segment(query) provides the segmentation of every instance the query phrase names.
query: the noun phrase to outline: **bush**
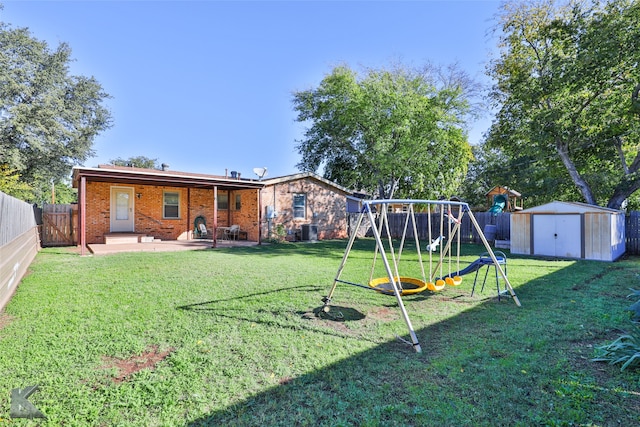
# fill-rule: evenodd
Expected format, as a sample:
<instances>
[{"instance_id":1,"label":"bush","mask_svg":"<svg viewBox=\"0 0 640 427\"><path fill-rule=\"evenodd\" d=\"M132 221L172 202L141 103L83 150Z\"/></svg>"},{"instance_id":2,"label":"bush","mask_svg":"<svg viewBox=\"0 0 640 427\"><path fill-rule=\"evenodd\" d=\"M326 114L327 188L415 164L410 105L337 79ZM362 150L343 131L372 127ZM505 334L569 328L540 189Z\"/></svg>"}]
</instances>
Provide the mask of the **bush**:
<instances>
[{"instance_id":1,"label":"bush","mask_svg":"<svg viewBox=\"0 0 640 427\"><path fill-rule=\"evenodd\" d=\"M640 290L629 289L633 292L631 294L626 297L629 298L634 297L638 300L635 303L630 306L627 310L631 312L631 321L635 323L640 323Z\"/></svg>"},{"instance_id":2,"label":"bush","mask_svg":"<svg viewBox=\"0 0 640 427\"><path fill-rule=\"evenodd\" d=\"M283 224L277 224L274 229L275 230L272 230L268 239L267 238L267 242L272 243L283 243L287 240L286 239L287 232Z\"/></svg>"},{"instance_id":3,"label":"bush","mask_svg":"<svg viewBox=\"0 0 640 427\"><path fill-rule=\"evenodd\" d=\"M613 365L617 365L621 364L621 370L623 371L628 368L634 369L640 367L640 329L638 326L640 323L640 290L629 289L633 292L626 297L629 298L635 297L637 301L626 309L631 312L631 320L634 324L631 332L622 335L612 343L595 348L599 354L592 361L607 362Z\"/></svg>"},{"instance_id":4,"label":"bush","mask_svg":"<svg viewBox=\"0 0 640 427\"><path fill-rule=\"evenodd\" d=\"M597 351L601 354L592 360L602 362L608 362L609 364L616 365L622 364L621 372L628 368L634 369L640 367L640 329L635 325L633 333L626 333L622 335L617 339L608 345L597 347Z\"/></svg>"}]
</instances>

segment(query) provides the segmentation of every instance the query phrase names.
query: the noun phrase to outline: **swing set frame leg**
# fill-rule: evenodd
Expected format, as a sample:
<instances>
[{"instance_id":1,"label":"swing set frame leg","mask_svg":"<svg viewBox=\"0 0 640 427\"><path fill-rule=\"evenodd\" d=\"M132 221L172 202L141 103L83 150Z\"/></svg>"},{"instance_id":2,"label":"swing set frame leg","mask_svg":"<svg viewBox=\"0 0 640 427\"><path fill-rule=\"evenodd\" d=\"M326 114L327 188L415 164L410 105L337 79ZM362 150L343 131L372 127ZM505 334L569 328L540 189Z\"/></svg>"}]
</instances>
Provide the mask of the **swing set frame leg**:
<instances>
[{"instance_id":1,"label":"swing set frame leg","mask_svg":"<svg viewBox=\"0 0 640 427\"><path fill-rule=\"evenodd\" d=\"M417 353L422 353L420 344L401 297L401 292L388 260L388 258L381 239L381 235L376 227L372 226L372 230L389 280L393 287L393 291L410 334L412 346ZM322 308L323 312L329 312L330 308L329 305L341 276L349 254L357 237L355 231L349 240L346 248L339 268L328 295L322 299L324 304ZM366 204L359 216L354 229L358 230L362 222L364 215L366 214L372 225L375 224L375 219L369 205Z\"/></svg>"},{"instance_id":2,"label":"swing set frame leg","mask_svg":"<svg viewBox=\"0 0 640 427\"><path fill-rule=\"evenodd\" d=\"M387 255L381 240L381 235L375 227L372 227L372 229L376 243L380 249L380 253L389 281L392 285L394 294L396 298L404 320L408 328L411 340L411 343L414 349L417 353L421 353L421 347L414 329L406 309L402 300L401 293L399 286L399 278L394 277L394 274L389 263ZM374 218L370 209L365 210L372 224L374 224Z\"/></svg>"},{"instance_id":3,"label":"swing set frame leg","mask_svg":"<svg viewBox=\"0 0 640 427\"><path fill-rule=\"evenodd\" d=\"M480 227L472 212L469 210L468 212L469 216L481 239L486 249L490 256L497 271L499 272L505 283L505 287L508 291L518 307L521 307L521 304L516 294L509 281L505 272L498 261L490 245Z\"/></svg>"},{"instance_id":4,"label":"swing set frame leg","mask_svg":"<svg viewBox=\"0 0 640 427\"><path fill-rule=\"evenodd\" d=\"M322 299L323 304L322 311L329 312L330 308L329 305L330 303L344 268L346 264L347 259L355 241L357 233L357 231L360 227L364 216L364 212L361 212L358 217L354 231L350 237L346 248L340 265L336 275L334 279L333 284L328 294L324 297ZM365 209L369 209L367 205Z\"/></svg>"}]
</instances>

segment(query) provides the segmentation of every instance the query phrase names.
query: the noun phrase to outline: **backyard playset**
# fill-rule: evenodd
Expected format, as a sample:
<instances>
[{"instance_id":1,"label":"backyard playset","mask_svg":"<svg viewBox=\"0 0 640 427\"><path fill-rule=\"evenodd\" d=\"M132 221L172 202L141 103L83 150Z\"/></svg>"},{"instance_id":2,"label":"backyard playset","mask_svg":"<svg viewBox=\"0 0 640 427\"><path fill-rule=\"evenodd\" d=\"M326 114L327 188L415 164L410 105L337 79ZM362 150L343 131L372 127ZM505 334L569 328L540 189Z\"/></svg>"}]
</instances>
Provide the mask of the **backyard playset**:
<instances>
[{"instance_id":1,"label":"backyard playset","mask_svg":"<svg viewBox=\"0 0 640 427\"><path fill-rule=\"evenodd\" d=\"M356 286L395 296L409 331L412 345L416 352L421 352L421 348L402 299L403 296L419 293L426 290L434 292L441 291L447 286L458 286L462 281L463 275L475 272L473 293L479 270L483 267L495 267L498 296L509 294L519 307L520 303L507 277L506 270L506 255L501 252L495 253L488 242L467 203L455 201L444 201L401 199L363 201L355 228L359 228L365 218L369 220L376 243L368 283L364 284L340 279L356 238L354 233L349 240L340 265L328 295L324 297L322 311L326 313L330 313L330 305L338 283ZM461 270L460 265L460 228L464 215L468 215L486 249L479 259ZM406 244L413 236L421 277L417 278L401 274L401 257ZM395 248L389 223L389 206L401 206L404 219L399 246ZM417 205L424 212L437 212L437 224L432 224L432 215L429 214L424 249L428 254L423 258L420 239L415 214ZM379 257L384 265L386 276L374 278L376 262ZM504 281L504 291L500 292L499 277ZM487 278L488 270L484 276L483 288Z\"/></svg>"}]
</instances>

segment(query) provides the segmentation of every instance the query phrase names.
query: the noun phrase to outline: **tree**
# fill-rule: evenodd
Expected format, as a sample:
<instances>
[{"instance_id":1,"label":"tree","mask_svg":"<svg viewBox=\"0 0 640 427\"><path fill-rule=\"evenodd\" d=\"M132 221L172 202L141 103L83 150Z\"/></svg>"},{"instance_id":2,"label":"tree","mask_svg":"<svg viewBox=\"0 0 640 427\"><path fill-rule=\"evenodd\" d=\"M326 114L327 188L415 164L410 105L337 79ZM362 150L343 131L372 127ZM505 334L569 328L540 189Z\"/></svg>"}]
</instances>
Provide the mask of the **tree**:
<instances>
[{"instance_id":1,"label":"tree","mask_svg":"<svg viewBox=\"0 0 640 427\"><path fill-rule=\"evenodd\" d=\"M420 198L448 197L455 194L465 174L470 156L465 120L473 111L467 94L476 88L469 78L454 67L447 73L437 73L434 68L427 67L419 71L406 69L400 66L389 69L367 69L363 78L346 66L339 66L323 79L318 88L294 93L293 101L298 121L309 124L303 140L298 142L297 149L303 158L297 166L300 170L315 171L322 168L324 177L352 189L369 192L381 198L403 197ZM440 79L441 87L436 87L436 80L447 75L448 80Z\"/></svg>"},{"instance_id":2,"label":"tree","mask_svg":"<svg viewBox=\"0 0 640 427\"><path fill-rule=\"evenodd\" d=\"M111 114L102 104L108 96L94 78L70 75L68 65L71 60L71 49L63 42L52 52L46 43L33 38L26 28L13 29L7 24L0 22L0 164L18 172L21 181L34 188L50 187L52 181L61 182L68 177L74 164L81 164L93 155L92 145L95 137L111 125Z\"/></svg>"},{"instance_id":3,"label":"tree","mask_svg":"<svg viewBox=\"0 0 640 427\"><path fill-rule=\"evenodd\" d=\"M131 157L125 160L119 157L116 159L109 160L113 165L120 166L125 166L141 168L152 169L159 169L158 159L151 159L144 156L137 156L135 157Z\"/></svg>"},{"instance_id":4,"label":"tree","mask_svg":"<svg viewBox=\"0 0 640 427\"><path fill-rule=\"evenodd\" d=\"M516 165L519 179L531 187L549 190L547 197L581 197L588 204L603 204L618 209L640 186L640 109L631 100L640 81L640 31L640 4L629 0L557 2L553 0L506 3L499 23L503 33L500 40L501 55L489 65L489 74L497 81L490 95L499 112L487 135L486 143L489 148L498 149Z\"/></svg>"},{"instance_id":5,"label":"tree","mask_svg":"<svg viewBox=\"0 0 640 427\"><path fill-rule=\"evenodd\" d=\"M16 170L9 169L8 165L0 165L0 191L19 199L24 200L31 200L34 195L33 189L27 184L21 181L20 182L20 177Z\"/></svg>"}]
</instances>

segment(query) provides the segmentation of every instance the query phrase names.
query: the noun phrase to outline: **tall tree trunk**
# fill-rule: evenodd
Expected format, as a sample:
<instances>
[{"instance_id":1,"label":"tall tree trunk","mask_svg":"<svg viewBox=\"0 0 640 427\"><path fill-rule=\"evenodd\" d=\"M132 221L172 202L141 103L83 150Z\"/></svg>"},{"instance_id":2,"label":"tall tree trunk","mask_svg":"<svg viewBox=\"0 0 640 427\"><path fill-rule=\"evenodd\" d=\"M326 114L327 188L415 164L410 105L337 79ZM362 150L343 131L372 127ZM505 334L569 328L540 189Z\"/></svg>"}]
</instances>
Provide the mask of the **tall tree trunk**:
<instances>
[{"instance_id":1,"label":"tall tree trunk","mask_svg":"<svg viewBox=\"0 0 640 427\"><path fill-rule=\"evenodd\" d=\"M639 151L630 166L626 168L624 176L620 180L606 206L613 209L620 209L622 203L636 191L640 189L640 153Z\"/></svg>"},{"instance_id":2,"label":"tall tree trunk","mask_svg":"<svg viewBox=\"0 0 640 427\"><path fill-rule=\"evenodd\" d=\"M633 174L625 177L615 189L613 194L608 202L607 207L614 209L620 209L624 201L628 198L636 191L640 189L640 178L637 174Z\"/></svg>"},{"instance_id":3,"label":"tall tree trunk","mask_svg":"<svg viewBox=\"0 0 640 427\"><path fill-rule=\"evenodd\" d=\"M618 151L624 174L620 180L606 206L613 209L620 209L623 202L627 199L636 191L640 188L640 151L638 151L630 166L627 166L627 161L623 150L622 149L622 139L618 136L615 137L616 148ZM633 100L636 101L638 94L637 92L640 88L640 84L634 91Z\"/></svg>"},{"instance_id":4,"label":"tall tree trunk","mask_svg":"<svg viewBox=\"0 0 640 427\"><path fill-rule=\"evenodd\" d=\"M583 178L576 168L568 153L568 147L566 143L556 139L556 150L575 185L577 186L586 203L593 205L597 205L594 195L588 183Z\"/></svg>"}]
</instances>

